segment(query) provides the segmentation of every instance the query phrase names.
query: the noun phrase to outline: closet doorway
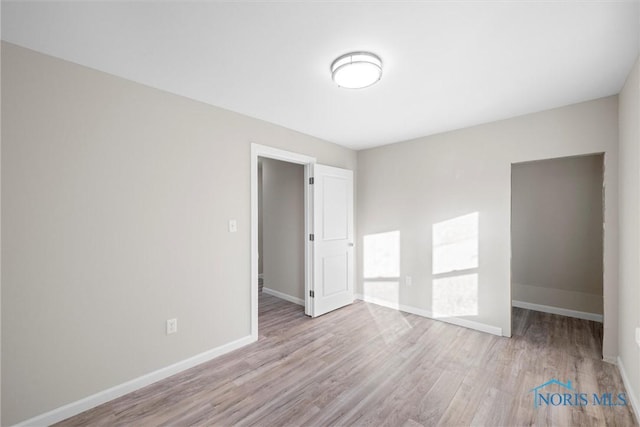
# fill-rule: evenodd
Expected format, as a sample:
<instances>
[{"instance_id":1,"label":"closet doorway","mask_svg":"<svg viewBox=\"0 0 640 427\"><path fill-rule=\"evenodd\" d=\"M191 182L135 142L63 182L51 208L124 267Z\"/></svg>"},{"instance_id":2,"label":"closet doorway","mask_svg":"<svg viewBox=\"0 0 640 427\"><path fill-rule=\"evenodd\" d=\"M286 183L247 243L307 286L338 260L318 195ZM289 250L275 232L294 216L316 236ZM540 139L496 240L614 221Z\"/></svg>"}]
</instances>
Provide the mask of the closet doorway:
<instances>
[{"instance_id":1,"label":"closet doorway","mask_svg":"<svg viewBox=\"0 0 640 427\"><path fill-rule=\"evenodd\" d=\"M603 299L604 183L604 153L581 156L560 158L512 164L512 207L511 211L512 269L512 306L542 312L603 323ZM594 327L594 338L602 348L602 326ZM518 316L513 315L514 334L518 328Z\"/></svg>"}]
</instances>

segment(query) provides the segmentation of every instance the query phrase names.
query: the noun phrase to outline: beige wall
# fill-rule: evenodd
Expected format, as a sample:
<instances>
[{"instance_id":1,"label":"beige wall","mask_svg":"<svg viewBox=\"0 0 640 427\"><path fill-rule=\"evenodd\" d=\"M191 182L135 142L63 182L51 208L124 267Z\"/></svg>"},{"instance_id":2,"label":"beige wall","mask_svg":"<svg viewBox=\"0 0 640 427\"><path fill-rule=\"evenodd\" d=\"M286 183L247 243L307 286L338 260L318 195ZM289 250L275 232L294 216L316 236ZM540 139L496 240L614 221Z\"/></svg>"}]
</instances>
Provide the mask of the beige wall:
<instances>
[{"instance_id":1,"label":"beige wall","mask_svg":"<svg viewBox=\"0 0 640 427\"><path fill-rule=\"evenodd\" d=\"M640 245L640 84L640 59L633 68L619 97L620 155L619 183L620 187L620 243L619 272L620 276L619 289L619 356L630 382L631 387L636 399L640 398L640 350L634 340L635 328L640 326Z\"/></svg>"},{"instance_id":2,"label":"beige wall","mask_svg":"<svg viewBox=\"0 0 640 427\"><path fill-rule=\"evenodd\" d=\"M264 283L265 287L295 298L304 299L304 252L305 248L304 231L305 220L304 215L304 166L272 159L264 158L262 162L263 182L263 243Z\"/></svg>"},{"instance_id":3,"label":"beige wall","mask_svg":"<svg viewBox=\"0 0 640 427\"><path fill-rule=\"evenodd\" d=\"M512 300L592 313L602 314L603 294L602 286L603 184L603 155L591 155L516 164L512 168Z\"/></svg>"},{"instance_id":4,"label":"beige wall","mask_svg":"<svg viewBox=\"0 0 640 427\"><path fill-rule=\"evenodd\" d=\"M614 357L617 353L617 295L615 289L617 282L617 98L615 96L406 142L358 152L358 291L363 293L363 238L372 234L396 230L400 232L399 262L401 280L397 281L394 293L400 304L427 311L433 311L433 282L436 278L432 272L432 226L477 211L479 253L477 273L477 314L460 317L502 329L504 335L510 335L510 255L511 163L605 152L606 214L604 289L605 296L613 297L605 300L605 356ZM405 276L412 276L412 284L407 286Z\"/></svg>"},{"instance_id":5,"label":"beige wall","mask_svg":"<svg viewBox=\"0 0 640 427\"><path fill-rule=\"evenodd\" d=\"M316 157L318 162L351 169L356 167L355 152L296 132L144 86L12 45L2 44L2 70L2 373L3 425L16 423L237 339L250 335L250 143L254 142ZM178 318L178 334L165 336L165 319ZM228 219L238 219L238 233L227 232Z\"/></svg>"}]
</instances>

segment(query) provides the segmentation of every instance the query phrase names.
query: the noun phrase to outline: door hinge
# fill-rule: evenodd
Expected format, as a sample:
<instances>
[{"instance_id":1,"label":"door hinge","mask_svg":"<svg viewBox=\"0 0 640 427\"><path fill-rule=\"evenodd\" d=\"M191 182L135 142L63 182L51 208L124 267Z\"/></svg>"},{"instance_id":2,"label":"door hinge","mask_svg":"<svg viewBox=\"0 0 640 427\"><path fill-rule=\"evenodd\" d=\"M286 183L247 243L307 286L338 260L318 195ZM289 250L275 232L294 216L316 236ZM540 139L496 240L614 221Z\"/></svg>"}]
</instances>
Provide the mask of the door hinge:
<instances>
[{"instance_id":1,"label":"door hinge","mask_svg":"<svg viewBox=\"0 0 640 427\"><path fill-rule=\"evenodd\" d=\"M309 184L312 185L314 184L314 177L310 177L309 180Z\"/></svg>"},{"instance_id":2,"label":"door hinge","mask_svg":"<svg viewBox=\"0 0 640 427\"><path fill-rule=\"evenodd\" d=\"M314 234L310 234L309 236L309 240L312 241L314 241Z\"/></svg>"},{"instance_id":3,"label":"door hinge","mask_svg":"<svg viewBox=\"0 0 640 427\"><path fill-rule=\"evenodd\" d=\"M309 294L311 298L314 298L315 295L313 290L310 290Z\"/></svg>"}]
</instances>

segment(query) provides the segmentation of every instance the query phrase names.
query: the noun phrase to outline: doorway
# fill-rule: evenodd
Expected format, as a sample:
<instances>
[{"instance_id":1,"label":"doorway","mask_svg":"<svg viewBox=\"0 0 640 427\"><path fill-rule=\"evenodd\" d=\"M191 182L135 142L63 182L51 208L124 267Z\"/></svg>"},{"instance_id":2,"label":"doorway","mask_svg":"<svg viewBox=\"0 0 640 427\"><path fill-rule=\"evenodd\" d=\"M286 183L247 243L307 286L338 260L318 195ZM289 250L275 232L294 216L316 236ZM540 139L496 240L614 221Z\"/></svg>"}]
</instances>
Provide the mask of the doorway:
<instances>
[{"instance_id":1,"label":"doorway","mask_svg":"<svg viewBox=\"0 0 640 427\"><path fill-rule=\"evenodd\" d=\"M315 158L266 146L251 143L251 247L250 302L251 335L253 340L258 340L259 264L259 162L260 158L277 160L304 166L304 172L304 243L304 300L305 314L313 318L353 303L355 275L354 263L354 188L353 171L325 165L316 164Z\"/></svg>"},{"instance_id":2,"label":"doorway","mask_svg":"<svg viewBox=\"0 0 640 427\"><path fill-rule=\"evenodd\" d=\"M312 172L312 166L317 161L313 157L252 143L251 148L251 272L250 277L251 283L250 287L251 309L251 333L252 339L257 340L258 336L258 312L259 290L259 169L259 158L277 160L297 165L301 165L304 169L304 182L308 182ZM305 313L308 314L309 300L308 296L311 285L311 247L308 240L305 240L304 249L304 275ZM304 236L309 235L311 228L312 211L311 206L311 199L307 185L304 185Z\"/></svg>"},{"instance_id":3,"label":"doorway","mask_svg":"<svg viewBox=\"0 0 640 427\"><path fill-rule=\"evenodd\" d=\"M512 306L532 310L603 323L604 207L604 153L582 156L558 158L522 163L512 164L511 241L512 248L511 277ZM515 316L512 327L517 329ZM600 332L598 339L602 346L602 337Z\"/></svg>"},{"instance_id":4,"label":"doorway","mask_svg":"<svg viewBox=\"0 0 640 427\"><path fill-rule=\"evenodd\" d=\"M259 198L258 243L259 267L259 294L268 294L304 307L304 255L305 251L304 224L304 165L260 157L258 165Z\"/></svg>"}]
</instances>

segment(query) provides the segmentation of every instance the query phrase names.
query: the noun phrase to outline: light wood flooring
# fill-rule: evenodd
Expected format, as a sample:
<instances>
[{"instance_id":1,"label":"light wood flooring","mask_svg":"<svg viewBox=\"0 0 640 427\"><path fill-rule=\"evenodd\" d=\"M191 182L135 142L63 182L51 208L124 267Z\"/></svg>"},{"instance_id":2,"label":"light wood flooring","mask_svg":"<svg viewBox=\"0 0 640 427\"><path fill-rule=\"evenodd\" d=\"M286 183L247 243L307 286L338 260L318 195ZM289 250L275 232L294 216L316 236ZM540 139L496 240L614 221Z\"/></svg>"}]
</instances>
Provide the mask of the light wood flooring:
<instances>
[{"instance_id":1,"label":"light wood flooring","mask_svg":"<svg viewBox=\"0 0 640 427\"><path fill-rule=\"evenodd\" d=\"M60 426L107 425L157 426L229 425L282 426L459 426L476 425L493 426L546 425L567 426L637 426L629 406L534 407L531 389L553 378L563 382L570 380L577 391L586 393L625 392L617 367L601 360L602 325L598 323L514 308L514 333L511 339L491 335L358 301L352 305L315 319L306 318L301 307L262 293L260 300L260 341L66 420ZM549 392L562 392L553 385Z\"/></svg>"}]
</instances>

